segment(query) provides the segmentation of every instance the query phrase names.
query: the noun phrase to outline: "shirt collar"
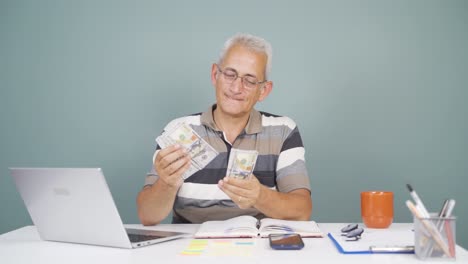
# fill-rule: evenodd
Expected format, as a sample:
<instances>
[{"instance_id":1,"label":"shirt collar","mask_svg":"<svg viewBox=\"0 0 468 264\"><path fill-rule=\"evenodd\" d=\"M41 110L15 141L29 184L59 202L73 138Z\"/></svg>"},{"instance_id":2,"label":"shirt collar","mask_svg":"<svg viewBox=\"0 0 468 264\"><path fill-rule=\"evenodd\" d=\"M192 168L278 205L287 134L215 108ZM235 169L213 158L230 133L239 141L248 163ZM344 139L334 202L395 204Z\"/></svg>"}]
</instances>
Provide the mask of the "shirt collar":
<instances>
[{"instance_id":1,"label":"shirt collar","mask_svg":"<svg viewBox=\"0 0 468 264\"><path fill-rule=\"evenodd\" d=\"M260 133L262 130L262 121L260 112L254 109L252 109L250 113L249 120L244 130L246 134L251 134ZM209 107L207 111L203 112L201 116L201 123L206 126L207 126L216 131L221 131L216 125L213 115L213 111L216 109L217 105L213 103L213 105Z\"/></svg>"}]
</instances>

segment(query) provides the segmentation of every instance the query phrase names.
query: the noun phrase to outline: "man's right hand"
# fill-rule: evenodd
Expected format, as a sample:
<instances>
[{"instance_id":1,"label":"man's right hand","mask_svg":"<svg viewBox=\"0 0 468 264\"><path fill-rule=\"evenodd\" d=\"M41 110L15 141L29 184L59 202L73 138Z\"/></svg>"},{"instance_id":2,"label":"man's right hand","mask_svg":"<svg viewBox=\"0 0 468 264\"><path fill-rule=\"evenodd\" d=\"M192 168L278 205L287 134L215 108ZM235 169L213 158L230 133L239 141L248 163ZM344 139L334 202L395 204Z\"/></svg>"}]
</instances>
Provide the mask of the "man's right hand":
<instances>
[{"instance_id":1,"label":"man's right hand","mask_svg":"<svg viewBox=\"0 0 468 264\"><path fill-rule=\"evenodd\" d=\"M154 163L155 169L161 180L171 188L178 188L182 185L183 181L182 174L189 168L191 164L191 158L186 149L181 146L177 144L160 150L157 155Z\"/></svg>"}]
</instances>

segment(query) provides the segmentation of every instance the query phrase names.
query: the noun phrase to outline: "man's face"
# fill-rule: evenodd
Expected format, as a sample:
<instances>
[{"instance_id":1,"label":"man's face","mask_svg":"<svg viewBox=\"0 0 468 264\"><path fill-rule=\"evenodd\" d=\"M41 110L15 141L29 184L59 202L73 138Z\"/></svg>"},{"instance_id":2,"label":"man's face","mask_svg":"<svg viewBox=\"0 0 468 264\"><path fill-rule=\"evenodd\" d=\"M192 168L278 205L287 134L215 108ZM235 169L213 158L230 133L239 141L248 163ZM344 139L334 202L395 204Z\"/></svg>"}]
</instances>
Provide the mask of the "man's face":
<instances>
[{"instance_id":1,"label":"man's face","mask_svg":"<svg viewBox=\"0 0 468 264\"><path fill-rule=\"evenodd\" d=\"M240 117L248 115L257 102L263 100L268 94L271 87L271 83L259 84L255 89L245 89L241 78L237 78L234 82L230 83L226 80L221 72L219 72L217 66L213 64L212 73L212 81L216 91L217 106L222 113L234 117ZM255 76L259 81L263 81L267 58L265 54L253 52L241 46L233 46L228 51L222 65L218 65L222 71L229 69L235 70L239 76Z\"/></svg>"}]
</instances>

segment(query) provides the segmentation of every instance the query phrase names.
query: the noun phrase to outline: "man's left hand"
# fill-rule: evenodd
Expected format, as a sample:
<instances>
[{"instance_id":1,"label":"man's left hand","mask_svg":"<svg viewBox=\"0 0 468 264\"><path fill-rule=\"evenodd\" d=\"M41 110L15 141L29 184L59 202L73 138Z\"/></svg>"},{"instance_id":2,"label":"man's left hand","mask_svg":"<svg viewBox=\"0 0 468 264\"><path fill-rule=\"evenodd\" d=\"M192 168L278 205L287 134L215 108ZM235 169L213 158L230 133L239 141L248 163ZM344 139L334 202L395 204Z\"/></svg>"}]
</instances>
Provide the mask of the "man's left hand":
<instances>
[{"instance_id":1,"label":"man's left hand","mask_svg":"<svg viewBox=\"0 0 468 264\"><path fill-rule=\"evenodd\" d=\"M219 188L225 192L241 209L245 209L253 207L257 202L261 193L262 185L253 174L245 179L236 178L230 177L226 177L218 182Z\"/></svg>"}]
</instances>

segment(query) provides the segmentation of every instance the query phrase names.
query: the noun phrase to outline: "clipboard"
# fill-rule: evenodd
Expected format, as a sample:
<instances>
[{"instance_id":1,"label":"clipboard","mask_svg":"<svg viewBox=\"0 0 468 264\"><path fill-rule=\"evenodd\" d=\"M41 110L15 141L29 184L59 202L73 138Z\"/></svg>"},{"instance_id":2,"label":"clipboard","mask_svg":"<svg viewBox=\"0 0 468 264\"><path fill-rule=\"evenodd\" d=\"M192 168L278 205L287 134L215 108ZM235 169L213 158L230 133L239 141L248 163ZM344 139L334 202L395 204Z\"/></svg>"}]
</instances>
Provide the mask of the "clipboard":
<instances>
[{"instance_id":1,"label":"clipboard","mask_svg":"<svg viewBox=\"0 0 468 264\"><path fill-rule=\"evenodd\" d=\"M341 233L328 233L328 236L337 249L339 253L344 254L414 254L414 231L411 229L398 228L378 229L370 229L366 228L360 239L356 241L346 241L346 237L341 235Z\"/></svg>"}]
</instances>

